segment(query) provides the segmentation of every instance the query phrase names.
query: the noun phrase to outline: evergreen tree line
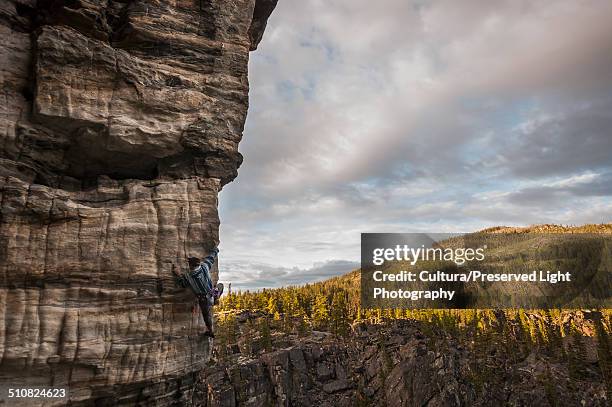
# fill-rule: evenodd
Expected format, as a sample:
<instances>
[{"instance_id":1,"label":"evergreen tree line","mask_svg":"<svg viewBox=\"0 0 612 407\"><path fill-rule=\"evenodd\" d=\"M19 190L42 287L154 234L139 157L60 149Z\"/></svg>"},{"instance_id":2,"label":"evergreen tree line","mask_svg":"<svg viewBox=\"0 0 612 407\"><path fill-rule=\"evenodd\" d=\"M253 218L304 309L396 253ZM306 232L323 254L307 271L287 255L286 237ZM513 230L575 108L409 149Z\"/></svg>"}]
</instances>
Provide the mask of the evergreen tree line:
<instances>
[{"instance_id":1,"label":"evergreen tree line","mask_svg":"<svg viewBox=\"0 0 612 407\"><path fill-rule=\"evenodd\" d=\"M366 309L360 308L359 285L359 275L357 271L346 275L317 283L251 292L230 293L222 299L219 310L222 317L218 319L221 335L219 342L223 349L228 349L226 345L236 343L242 334L248 353L272 349L273 331L303 336L313 330L327 331L338 337L348 337L351 331L351 325L356 322L382 323L405 319L420 321L423 333L437 346L447 346L449 337L458 339L470 347L472 378L473 382L484 390L485 384L495 377L495 372L507 364L516 364L535 351L547 358L565 363L572 382L579 386L580 380L587 380L597 373L605 383L609 399L612 399L612 349L610 330L612 323L612 309L586 313L590 321L586 321L575 312L556 310L506 310ZM261 311L265 317L248 322L239 334L234 313L241 310ZM596 338L597 364L589 363L586 334ZM559 397L551 386L546 393L553 406ZM551 372L547 371L540 379L545 386L549 386Z\"/></svg>"},{"instance_id":2,"label":"evergreen tree line","mask_svg":"<svg viewBox=\"0 0 612 407\"><path fill-rule=\"evenodd\" d=\"M411 309L364 309L360 307L359 270L318 283L263 290L254 292L246 291L230 293L222 298L218 311L237 311L244 310L263 311L276 321L280 320L303 321L312 329L329 331L343 336L348 333L350 325L357 321L366 321L376 323L400 319L411 319L427 322L432 326L445 330L451 333L496 331L512 328L512 332L505 332L516 337L523 337L533 344L560 343L560 338L581 334L581 329L567 311L555 310L473 310ZM603 310L597 314L596 334L609 335L612 324L612 310Z\"/></svg>"},{"instance_id":3,"label":"evergreen tree line","mask_svg":"<svg viewBox=\"0 0 612 407\"><path fill-rule=\"evenodd\" d=\"M496 374L509 366L516 366L534 351L543 357L560 362L567 367L571 385L580 386L583 381L600 380L605 384L608 399L612 399L612 348L610 330L612 323L612 309L588 313L589 322L585 322L576 312L556 310L500 310L362 309L359 304L358 280L350 275L336 278L319 283L253 292L246 291L228 294L220 304L218 351L222 358L232 353L230 345L241 342L246 349L239 349L242 354L253 354L272 350L274 333L305 335L314 330L326 331L339 338L348 338L354 322L382 323L404 319L420 321L421 330L437 349L448 346L448 338L456 338L469 348L471 380L481 392L495 380L504 378ZM544 386L551 405L557 405L560 398L550 380L555 373L548 369L539 379ZM235 315L240 310L263 311L264 317L248 320L239 330ZM593 340L586 335L594 336L596 341L597 363L590 362L587 346Z\"/></svg>"}]
</instances>

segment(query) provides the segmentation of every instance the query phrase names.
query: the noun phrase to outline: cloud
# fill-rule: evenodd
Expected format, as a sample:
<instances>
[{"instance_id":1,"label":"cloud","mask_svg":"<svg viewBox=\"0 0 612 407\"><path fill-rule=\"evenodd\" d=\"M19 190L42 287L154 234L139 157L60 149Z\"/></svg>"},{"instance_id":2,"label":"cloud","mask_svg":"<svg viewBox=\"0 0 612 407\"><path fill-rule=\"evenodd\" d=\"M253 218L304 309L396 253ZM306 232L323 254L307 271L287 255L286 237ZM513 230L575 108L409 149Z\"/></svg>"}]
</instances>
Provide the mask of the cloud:
<instances>
[{"instance_id":1,"label":"cloud","mask_svg":"<svg viewBox=\"0 0 612 407\"><path fill-rule=\"evenodd\" d=\"M507 166L514 174L523 177L537 177L562 174L570 174L590 169L612 168L612 161L610 153L612 149L612 98L597 100L581 103L577 106L557 114L542 114L522 123L517 131L513 133L515 139L507 143L507 149L501 153L501 165Z\"/></svg>"},{"instance_id":2,"label":"cloud","mask_svg":"<svg viewBox=\"0 0 612 407\"><path fill-rule=\"evenodd\" d=\"M314 282L323 280L346 273L359 267L359 263L353 261L341 260L331 260L324 262L317 262L311 268L285 267L279 267L271 264L246 262L228 262L224 265L225 269L220 278L220 281L232 282L232 287L239 290L268 288L302 284L306 281L310 282Z\"/></svg>"},{"instance_id":3,"label":"cloud","mask_svg":"<svg viewBox=\"0 0 612 407\"><path fill-rule=\"evenodd\" d=\"M539 207L546 206L554 206L556 202L562 201L571 202L579 198L598 197L608 197L612 196L612 173L601 174L593 173L587 173L580 175L574 176L554 182L548 185L544 185L536 187L528 187L512 193L508 194L508 201L514 203L525 206Z\"/></svg>"},{"instance_id":4,"label":"cloud","mask_svg":"<svg viewBox=\"0 0 612 407\"><path fill-rule=\"evenodd\" d=\"M233 281L259 285L240 264L260 263L286 270L310 270L315 264L340 258L355 262L359 257L359 233L371 231L468 231L500 224L573 223L612 221L610 178L612 171L612 69L612 3L595 0L481 1L419 1L389 0L383 4L366 0L279 2L258 50L250 56L251 107L240 149L245 158L237 180L225 187L220 197L221 239L227 261L245 273L233 272ZM262 281L274 283L262 275Z\"/></svg>"}]
</instances>

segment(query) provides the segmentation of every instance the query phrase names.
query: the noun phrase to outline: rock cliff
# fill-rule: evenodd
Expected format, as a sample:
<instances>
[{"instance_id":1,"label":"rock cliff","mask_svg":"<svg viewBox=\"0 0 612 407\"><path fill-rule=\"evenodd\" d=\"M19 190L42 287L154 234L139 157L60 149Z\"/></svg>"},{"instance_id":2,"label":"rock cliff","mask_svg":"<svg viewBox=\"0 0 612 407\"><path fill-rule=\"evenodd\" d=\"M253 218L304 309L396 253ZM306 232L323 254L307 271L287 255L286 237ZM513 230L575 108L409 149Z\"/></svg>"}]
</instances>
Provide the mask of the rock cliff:
<instances>
[{"instance_id":1,"label":"rock cliff","mask_svg":"<svg viewBox=\"0 0 612 407\"><path fill-rule=\"evenodd\" d=\"M243 157L237 151L248 109L248 54L255 49L277 0L3 0L0 4L0 59L3 100L0 109L0 378L1 384L69 387L73 403L113 404L140 402L163 405L189 398L192 380L209 356L209 341L198 336L203 324L199 314L192 314L192 294L176 288L170 270L185 267L185 256L201 256L218 243L217 195L222 186L234 179Z\"/></svg>"},{"instance_id":2,"label":"rock cliff","mask_svg":"<svg viewBox=\"0 0 612 407\"><path fill-rule=\"evenodd\" d=\"M610 362L601 351L609 345L600 346L594 336L581 336L577 347L576 337L560 339L558 344L536 345L514 340L513 336L519 333L516 326L507 324L505 332L488 332L477 335L462 333L457 327L453 334L441 327L414 320L396 320L378 324L356 323L348 339L339 340L324 332L315 332L303 337L279 335L270 351L229 346L234 354L202 371L196 381L195 400L207 407L323 406L336 407L370 406L405 407L430 406L442 407L465 406L609 406L610 382L608 374L600 370ZM592 313L575 311L565 313L566 325L580 326L587 331L593 328ZM250 315L248 320L239 323L240 337L246 336L253 319ZM542 322L537 315L530 315L535 321ZM583 352L580 363L575 356ZM257 343L258 338L252 338L250 344Z\"/></svg>"}]
</instances>

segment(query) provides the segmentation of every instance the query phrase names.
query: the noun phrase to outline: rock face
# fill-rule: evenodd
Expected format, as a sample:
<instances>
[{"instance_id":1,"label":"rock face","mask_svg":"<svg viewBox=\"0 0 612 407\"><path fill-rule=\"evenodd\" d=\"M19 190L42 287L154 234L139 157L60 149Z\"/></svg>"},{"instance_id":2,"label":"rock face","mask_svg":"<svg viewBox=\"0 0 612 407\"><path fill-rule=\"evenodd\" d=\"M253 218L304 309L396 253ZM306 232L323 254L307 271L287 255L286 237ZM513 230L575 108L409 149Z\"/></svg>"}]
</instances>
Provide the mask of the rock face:
<instances>
[{"instance_id":1,"label":"rock face","mask_svg":"<svg viewBox=\"0 0 612 407\"><path fill-rule=\"evenodd\" d=\"M342 341L316 333L304 338L297 339L288 347L256 355L242 355L204 369L196 380L195 400L207 407L323 406L336 407L370 406L405 407L430 406L446 407L461 406L609 406L609 380L600 370L601 363L592 337L583 337L586 354L582 373L577 377L571 365L548 351L562 352L561 348L541 349L534 348L527 352L512 345L500 352L505 345L494 339L473 341L474 337L448 336L447 332L434 330L419 321L401 320L378 324L356 324L350 337ZM570 355L575 349L568 337L563 347Z\"/></svg>"},{"instance_id":2,"label":"rock face","mask_svg":"<svg viewBox=\"0 0 612 407\"><path fill-rule=\"evenodd\" d=\"M198 313L192 313L193 295L175 287L171 270L186 267L185 256L202 256L218 243L217 195L222 186L234 179L243 157L237 151L248 109L248 53L256 48L276 0L3 0L0 5L0 59L3 99L0 109L0 377L2 384L68 387L73 402L166 404L188 398L194 375L209 357L209 342L199 337L203 324Z\"/></svg>"}]
</instances>

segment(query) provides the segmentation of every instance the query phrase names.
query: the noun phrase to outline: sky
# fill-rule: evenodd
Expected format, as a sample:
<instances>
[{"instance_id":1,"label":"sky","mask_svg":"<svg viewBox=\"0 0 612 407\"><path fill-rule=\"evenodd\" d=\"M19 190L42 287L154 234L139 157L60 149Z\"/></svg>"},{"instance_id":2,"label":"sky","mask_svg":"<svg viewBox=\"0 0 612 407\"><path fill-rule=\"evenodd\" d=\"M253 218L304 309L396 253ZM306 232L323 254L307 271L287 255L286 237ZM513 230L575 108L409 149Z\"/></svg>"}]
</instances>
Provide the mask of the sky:
<instances>
[{"instance_id":1,"label":"sky","mask_svg":"<svg viewBox=\"0 0 612 407\"><path fill-rule=\"evenodd\" d=\"M573 224L612 222L612 2L605 0L414 1L400 0L280 0L257 51L252 53L249 65L250 107L240 151L245 157L237 179L220 193L221 242L220 279L241 290L315 282L359 267L361 232L467 232L498 225L519 226L544 223Z\"/></svg>"}]
</instances>

